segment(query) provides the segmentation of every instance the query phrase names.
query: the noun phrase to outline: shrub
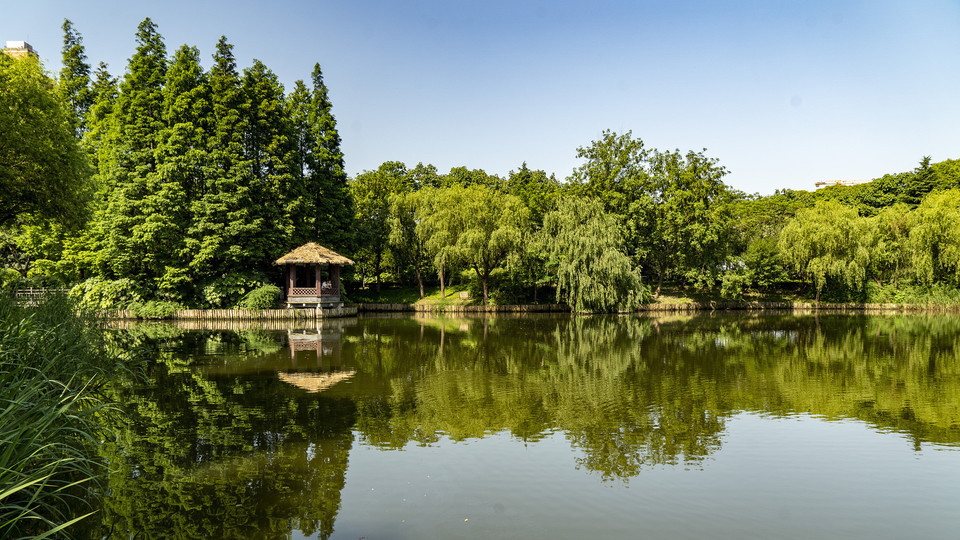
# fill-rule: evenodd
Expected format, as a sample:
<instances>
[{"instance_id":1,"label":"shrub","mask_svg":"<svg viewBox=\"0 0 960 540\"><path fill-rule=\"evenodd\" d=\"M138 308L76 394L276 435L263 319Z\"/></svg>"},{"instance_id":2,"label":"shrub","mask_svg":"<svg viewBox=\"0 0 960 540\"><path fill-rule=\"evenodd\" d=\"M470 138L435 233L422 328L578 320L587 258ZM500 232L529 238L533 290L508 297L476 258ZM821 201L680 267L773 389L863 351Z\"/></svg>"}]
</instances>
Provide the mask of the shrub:
<instances>
[{"instance_id":1,"label":"shrub","mask_svg":"<svg viewBox=\"0 0 960 540\"><path fill-rule=\"evenodd\" d=\"M239 304L241 308L257 310L262 309L274 309L278 307L282 292L280 288L271 284L267 284L254 289L246 294Z\"/></svg>"},{"instance_id":2,"label":"shrub","mask_svg":"<svg viewBox=\"0 0 960 540\"><path fill-rule=\"evenodd\" d=\"M131 279L127 278L115 280L109 280L99 277L95 277L82 282L73 287L70 292L70 298L76 302L81 308L96 310L123 309L133 303L142 302L144 296L142 287Z\"/></svg>"},{"instance_id":3,"label":"shrub","mask_svg":"<svg viewBox=\"0 0 960 540\"><path fill-rule=\"evenodd\" d=\"M215 308L228 308L238 305L248 292L265 285L266 280L261 276L249 274L225 274L206 283L201 289L201 295L204 307Z\"/></svg>"},{"instance_id":4,"label":"shrub","mask_svg":"<svg viewBox=\"0 0 960 540\"><path fill-rule=\"evenodd\" d=\"M167 301L149 301L145 303L134 302L127 307L135 317L143 319L158 319L169 318L177 311L184 309L183 305L175 302Z\"/></svg>"}]
</instances>

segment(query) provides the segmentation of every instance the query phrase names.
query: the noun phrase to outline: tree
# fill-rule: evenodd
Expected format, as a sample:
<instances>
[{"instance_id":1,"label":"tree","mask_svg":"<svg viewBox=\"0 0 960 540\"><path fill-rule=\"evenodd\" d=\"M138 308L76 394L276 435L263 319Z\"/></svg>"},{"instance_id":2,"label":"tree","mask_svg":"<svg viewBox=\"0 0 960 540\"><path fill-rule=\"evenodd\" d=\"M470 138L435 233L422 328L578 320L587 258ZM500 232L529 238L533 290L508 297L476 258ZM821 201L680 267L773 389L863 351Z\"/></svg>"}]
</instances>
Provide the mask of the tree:
<instances>
[{"instance_id":1,"label":"tree","mask_svg":"<svg viewBox=\"0 0 960 540\"><path fill-rule=\"evenodd\" d=\"M90 169L74 135L69 112L65 110L57 96L54 83L44 72L39 62L31 57L16 60L0 53L0 134L0 226L6 226L21 216L30 215L39 218L56 219L66 224L79 225L83 220L91 192Z\"/></svg>"},{"instance_id":2,"label":"tree","mask_svg":"<svg viewBox=\"0 0 960 540\"><path fill-rule=\"evenodd\" d=\"M902 275L908 270L910 263L909 245L910 223L911 217L909 207L903 203L898 203L882 209L877 215L868 219L865 242L869 246L870 256L869 275L876 281L878 286L882 288L885 283L892 283L896 285Z\"/></svg>"},{"instance_id":3,"label":"tree","mask_svg":"<svg viewBox=\"0 0 960 540\"><path fill-rule=\"evenodd\" d=\"M437 271L441 290L441 298L445 298L446 276L448 270L460 262L461 251L457 247L457 241L465 226L462 205L463 188L456 189L427 187L417 192L419 200L416 216L418 234L424 241L425 250Z\"/></svg>"},{"instance_id":4,"label":"tree","mask_svg":"<svg viewBox=\"0 0 960 540\"><path fill-rule=\"evenodd\" d=\"M542 239L551 257L557 263L557 300L568 303L575 312L598 311L603 312L633 309L646 294L642 286L639 274L624 251L622 227L615 216L604 211L603 206L598 200L566 197L559 201L558 208L545 216Z\"/></svg>"},{"instance_id":5,"label":"tree","mask_svg":"<svg viewBox=\"0 0 960 540\"><path fill-rule=\"evenodd\" d=\"M856 210L834 201L819 201L814 208L801 210L781 231L778 246L784 261L803 278L812 280L816 288L816 302L820 300L820 293L829 280L856 291L862 290L866 278L870 255L865 240L865 221L857 215Z\"/></svg>"},{"instance_id":6,"label":"tree","mask_svg":"<svg viewBox=\"0 0 960 540\"><path fill-rule=\"evenodd\" d=\"M491 273L503 263L509 255L520 248L524 231L529 225L529 212L518 197L498 193L486 186L476 184L466 187L450 187L445 190L461 193L453 195L462 201L457 206L462 216L463 229L457 237L456 247L463 260L474 269L477 277L482 284L484 305L489 304L488 284Z\"/></svg>"},{"instance_id":7,"label":"tree","mask_svg":"<svg viewBox=\"0 0 960 540\"><path fill-rule=\"evenodd\" d=\"M387 251L390 234L390 196L410 190L406 166L400 162L384 162L376 171L365 171L357 175L350 183L350 195L355 204L355 221L357 225L357 234L361 247L361 260L371 264L373 276L376 282L377 292L380 291L383 258Z\"/></svg>"},{"instance_id":8,"label":"tree","mask_svg":"<svg viewBox=\"0 0 960 540\"><path fill-rule=\"evenodd\" d=\"M164 125L163 87L167 69L166 48L155 24L147 17L138 27L136 38L138 44L136 52L131 58L109 120L109 128L103 139L104 150L101 154L99 180L109 195L99 228L104 235L103 242L108 262L114 275L128 277L145 285L162 274L165 261L157 243L165 228L157 225L154 214L160 201L156 196L156 187L159 182L156 152Z\"/></svg>"},{"instance_id":9,"label":"tree","mask_svg":"<svg viewBox=\"0 0 960 540\"><path fill-rule=\"evenodd\" d=\"M916 277L923 283L929 285L940 282L950 282L960 285L960 188L929 194L913 213L909 235L909 243L912 255L912 264Z\"/></svg>"},{"instance_id":10,"label":"tree","mask_svg":"<svg viewBox=\"0 0 960 540\"><path fill-rule=\"evenodd\" d=\"M90 87L90 69L80 33L75 30L72 22L65 18L62 27L64 34L64 41L62 49L62 60L63 68L59 75L58 92L64 103L68 105L72 113L69 118L77 138L81 138L86 129L86 116L93 102L93 94Z\"/></svg>"},{"instance_id":11,"label":"tree","mask_svg":"<svg viewBox=\"0 0 960 540\"><path fill-rule=\"evenodd\" d=\"M309 114L308 122L315 142L314 153L317 168L313 170L311 189L320 195L315 204L317 211L317 236L331 245L353 248L354 215L354 202L351 198L345 169L343 152L340 147L341 141L332 110L332 105L319 63L316 63L312 75L312 93L308 110Z\"/></svg>"},{"instance_id":12,"label":"tree","mask_svg":"<svg viewBox=\"0 0 960 540\"><path fill-rule=\"evenodd\" d=\"M418 286L421 300L425 295L422 274L427 262L426 240L422 234L422 230L418 225L418 213L420 206L423 202L423 192L414 191L391 194L389 200L389 216L388 221L389 235L388 242L399 274L404 269L411 269L414 273Z\"/></svg>"},{"instance_id":13,"label":"tree","mask_svg":"<svg viewBox=\"0 0 960 540\"><path fill-rule=\"evenodd\" d=\"M578 148L576 157L587 161L575 170L570 178L576 187L576 192L581 195L596 198L602 202L606 212L624 216L632 202L640 195L651 192L651 186L648 174L647 160L649 153L641 139L634 139L630 131L621 135L606 129L599 140L592 142L590 146Z\"/></svg>"},{"instance_id":14,"label":"tree","mask_svg":"<svg viewBox=\"0 0 960 540\"><path fill-rule=\"evenodd\" d=\"M660 152L653 150L650 162L652 191L631 203L628 218L647 260L657 274L657 296L666 277L676 276L700 289L712 287L716 281L726 257L729 235L731 193L722 181L727 172L715 159L706 157L703 152Z\"/></svg>"},{"instance_id":15,"label":"tree","mask_svg":"<svg viewBox=\"0 0 960 540\"><path fill-rule=\"evenodd\" d=\"M208 76L212 112L209 119L209 135L206 142L206 158L203 176L205 182L200 199L193 204L194 220L188 232L187 247L192 256L190 267L198 279L208 279L237 272L249 271L250 261L247 246L256 236L262 224L253 213L252 168L244 152L243 139L246 128L245 101L231 45L223 35L217 43L214 61Z\"/></svg>"}]
</instances>

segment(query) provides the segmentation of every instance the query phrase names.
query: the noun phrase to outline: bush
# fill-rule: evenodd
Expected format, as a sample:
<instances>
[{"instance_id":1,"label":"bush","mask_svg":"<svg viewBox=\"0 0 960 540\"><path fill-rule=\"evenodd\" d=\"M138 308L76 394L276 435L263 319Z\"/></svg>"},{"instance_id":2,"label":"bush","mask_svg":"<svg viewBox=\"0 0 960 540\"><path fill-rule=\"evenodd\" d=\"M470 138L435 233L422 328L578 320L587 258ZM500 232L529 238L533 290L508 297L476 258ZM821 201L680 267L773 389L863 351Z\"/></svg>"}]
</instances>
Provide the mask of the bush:
<instances>
[{"instance_id":1,"label":"bush","mask_svg":"<svg viewBox=\"0 0 960 540\"><path fill-rule=\"evenodd\" d=\"M133 302L126 308L131 311L134 316L141 319L158 319L169 318L177 311L185 309L183 305L175 302L167 301L149 301L145 303Z\"/></svg>"},{"instance_id":2,"label":"bush","mask_svg":"<svg viewBox=\"0 0 960 540\"><path fill-rule=\"evenodd\" d=\"M269 285L263 285L251 291L244 296L239 305L243 308L255 310L266 309L274 309L278 307L282 294L281 290L278 286L267 284Z\"/></svg>"},{"instance_id":3,"label":"bush","mask_svg":"<svg viewBox=\"0 0 960 540\"><path fill-rule=\"evenodd\" d=\"M265 285L267 280L261 276L249 274L225 274L206 283L201 289L201 295L204 307L213 308L229 308L239 305L245 296L250 292Z\"/></svg>"},{"instance_id":4,"label":"bush","mask_svg":"<svg viewBox=\"0 0 960 540\"><path fill-rule=\"evenodd\" d=\"M80 283L73 287L69 294L71 299L84 309L98 310L125 309L130 304L144 301L143 288L131 279L127 278L115 280L109 280L99 277L95 277Z\"/></svg>"}]
</instances>

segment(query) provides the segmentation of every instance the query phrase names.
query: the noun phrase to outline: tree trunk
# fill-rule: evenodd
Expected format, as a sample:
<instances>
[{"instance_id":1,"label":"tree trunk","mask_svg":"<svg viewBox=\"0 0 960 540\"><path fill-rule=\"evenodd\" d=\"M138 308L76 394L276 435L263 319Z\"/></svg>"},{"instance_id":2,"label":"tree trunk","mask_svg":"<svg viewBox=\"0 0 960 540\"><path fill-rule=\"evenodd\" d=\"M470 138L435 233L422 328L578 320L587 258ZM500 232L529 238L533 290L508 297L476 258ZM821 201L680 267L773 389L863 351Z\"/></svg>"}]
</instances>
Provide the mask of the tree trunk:
<instances>
[{"instance_id":1,"label":"tree trunk","mask_svg":"<svg viewBox=\"0 0 960 540\"><path fill-rule=\"evenodd\" d=\"M663 273L659 271L658 276L658 281L655 293L654 294L654 298L658 298L660 297L663 280Z\"/></svg>"},{"instance_id":2,"label":"tree trunk","mask_svg":"<svg viewBox=\"0 0 960 540\"><path fill-rule=\"evenodd\" d=\"M421 299L425 298L424 288L421 273L419 268L415 270L419 288L420 298Z\"/></svg>"},{"instance_id":3,"label":"tree trunk","mask_svg":"<svg viewBox=\"0 0 960 540\"><path fill-rule=\"evenodd\" d=\"M446 296L445 292L444 271L442 267L438 269L438 270L440 282L441 294L441 299L445 298Z\"/></svg>"},{"instance_id":4,"label":"tree trunk","mask_svg":"<svg viewBox=\"0 0 960 540\"><path fill-rule=\"evenodd\" d=\"M379 296L381 289L381 256L379 253L375 258L374 267L376 279L376 292Z\"/></svg>"}]
</instances>

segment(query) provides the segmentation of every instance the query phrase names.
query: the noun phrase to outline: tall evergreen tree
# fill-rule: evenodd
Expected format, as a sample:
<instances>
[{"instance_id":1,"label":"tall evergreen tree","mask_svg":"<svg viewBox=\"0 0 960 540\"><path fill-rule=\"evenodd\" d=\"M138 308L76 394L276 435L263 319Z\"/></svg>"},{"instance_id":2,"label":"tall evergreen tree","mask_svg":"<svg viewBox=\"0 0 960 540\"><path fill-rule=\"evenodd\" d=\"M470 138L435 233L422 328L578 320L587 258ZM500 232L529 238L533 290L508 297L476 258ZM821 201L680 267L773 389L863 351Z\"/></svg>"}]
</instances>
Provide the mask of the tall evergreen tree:
<instances>
[{"instance_id":1,"label":"tall evergreen tree","mask_svg":"<svg viewBox=\"0 0 960 540\"><path fill-rule=\"evenodd\" d=\"M310 104L309 122L316 143L313 151L316 161L316 168L308 185L313 192L321 194L316 204L317 220L317 236L321 242L348 251L355 249L353 236L354 222L354 204L348 188L340 137L336 127L336 121L332 111L332 107L319 63L316 63L312 75L312 98Z\"/></svg>"},{"instance_id":2,"label":"tall evergreen tree","mask_svg":"<svg viewBox=\"0 0 960 540\"><path fill-rule=\"evenodd\" d=\"M163 93L163 118L165 125L161 132L156 153L158 169L144 203L154 211L149 220L162 269L155 287L162 296L179 300L190 294L191 276L187 268L189 260L186 237L192 218L192 204L204 186L203 167L206 157L206 133L204 128L210 108L209 94L205 75L200 65L198 49L184 45L177 50L167 72Z\"/></svg>"},{"instance_id":3,"label":"tall evergreen tree","mask_svg":"<svg viewBox=\"0 0 960 540\"><path fill-rule=\"evenodd\" d=\"M269 268L270 262L282 253L289 241L296 217L289 213L288 196L296 200L297 193L291 193L293 149L290 123L287 118L283 88L276 75L259 60L255 60L252 66L244 71L242 88L247 103L245 110L247 117L244 139L245 152L250 164L253 183L251 192L254 204L252 209L261 224L260 230L247 247L253 262L265 269Z\"/></svg>"},{"instance_id":4,"label":"tall evergreen tree","mask_svg":"<svg viewBox=\"0 0 960 540\"><path fill-rule=\"evenodd\" d=\"M247 270L250 264L247 247L262 225L251 212L252 202L251 188L252 180L251 167L244 153L243 140L246 121L244 110L246 106L232 46L224 36L217 43L213 66L208 75L211 113L206 148L206 167L204 173L204 185L199 199L194 202L193 221L188 232L187 247L192 257L190 266L196 278L202 280L229 273Z\"/></svg>"},{"instance_id":5,"label":"tall evergreen tree","mask_svg":"<svg viewBox=\"0 0 960 540\"><path fill-rule=\"evenodd\" d=\"M290 245L301 245L307 242L319 240L317 236L317 216L315 210L321 194L308 188L308 180L313 177L313 172L318 168L315 152L316 140L310 125L310 108L311 94L302 80L296 80L293 91L287 96L287 116L290 122L292 151L291 182L287 198L289 211L294 217L290 241Z\"/></svg>"},{"instance_id":6,"label":"tall evergreen tree","mask_svg":"<svg viewBox=\"0 0 960 540\"><path fill-rule=\"evenodd\" d=\"M86 131L86 115L92 104L94 95L90 87L90 69L80 33L74 29L73 24L69 19L65 19L62 26L64 34L64 40L62 50L62 58L63 68L60 73L58 89L61 99L73 110L69 120L78 138Z\"/></svg>"},{"instance_id":7,"label":"tall evergreen tree","mask_svg":"<svg viewBox=\"0 0 960 540\"><path fill-rule=\"evenodd\" d=\"M158 228L150 221L157 210L147 197L158 183L156 153L163 127L163 88L167 64L165 46L155 24L148 17L138 27L136 52L131 58L110 119L110 127L103 144L108 147L109 160L106 164L101 160L101 178L110 194L105 216L105 245L109 262L115 275L133 278L144 284L164 271L158 256L157 241Z\"/></svg>"}]
</instances>

